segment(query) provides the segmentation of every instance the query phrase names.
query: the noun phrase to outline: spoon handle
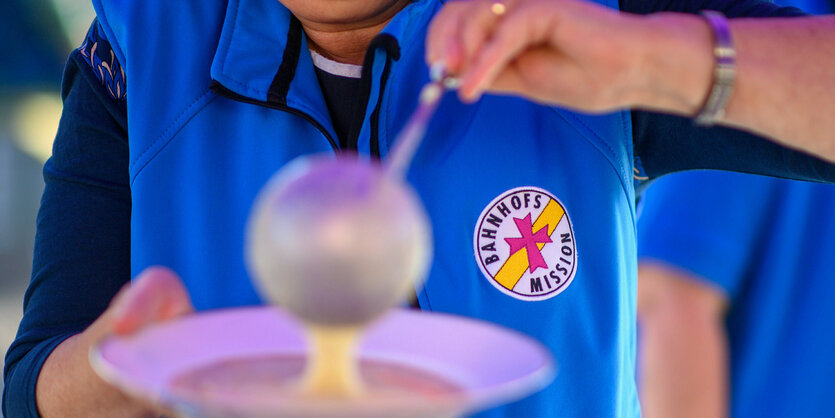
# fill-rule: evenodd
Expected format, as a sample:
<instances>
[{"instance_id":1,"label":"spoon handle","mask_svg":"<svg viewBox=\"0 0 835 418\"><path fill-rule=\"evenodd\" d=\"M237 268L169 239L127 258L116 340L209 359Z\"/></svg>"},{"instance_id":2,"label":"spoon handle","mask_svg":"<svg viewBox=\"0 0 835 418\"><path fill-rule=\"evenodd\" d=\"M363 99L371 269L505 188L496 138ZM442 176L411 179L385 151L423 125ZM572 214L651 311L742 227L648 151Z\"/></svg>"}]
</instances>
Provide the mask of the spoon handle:
<instances>
[{"instance_id":1,"label":"spoon handle","mask_svg":"<svg viewBox=\"0 0 835 418\"><path fill-rule=\"evenodd\" d=\"M417 149L423 138L428 124L439 104L444 92L450 88L454 88L456 84L456 79L447 76L442 64L431 67L431 81L422 87L419 97L418 106L404 127L396 138L394 148L387 161L386 172L390 176L404 177Z\"/></svg>"}]
</instances>

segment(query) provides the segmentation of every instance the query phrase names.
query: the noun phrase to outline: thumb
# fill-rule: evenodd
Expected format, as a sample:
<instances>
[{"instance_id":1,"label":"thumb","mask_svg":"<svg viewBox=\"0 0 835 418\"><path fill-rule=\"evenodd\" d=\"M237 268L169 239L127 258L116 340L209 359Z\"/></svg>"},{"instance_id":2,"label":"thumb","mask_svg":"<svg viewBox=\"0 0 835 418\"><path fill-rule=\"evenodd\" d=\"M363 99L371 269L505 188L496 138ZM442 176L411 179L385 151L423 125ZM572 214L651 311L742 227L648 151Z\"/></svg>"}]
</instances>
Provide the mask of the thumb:
<instances>
[{"instance_id":1,"label":"thumb","mask_svg":"<svg viewBox=\"0 0 835 418\"><path fill-rule=\"evenodd\" d=\"M118 334L129 334L137 331L147 325L193 312L194 309L186 289L177 275L169 269L161 266L154 266L144 270L132 284L122 289L115 298L111 307L113 331Z\"/></svg>"}]
</instances>

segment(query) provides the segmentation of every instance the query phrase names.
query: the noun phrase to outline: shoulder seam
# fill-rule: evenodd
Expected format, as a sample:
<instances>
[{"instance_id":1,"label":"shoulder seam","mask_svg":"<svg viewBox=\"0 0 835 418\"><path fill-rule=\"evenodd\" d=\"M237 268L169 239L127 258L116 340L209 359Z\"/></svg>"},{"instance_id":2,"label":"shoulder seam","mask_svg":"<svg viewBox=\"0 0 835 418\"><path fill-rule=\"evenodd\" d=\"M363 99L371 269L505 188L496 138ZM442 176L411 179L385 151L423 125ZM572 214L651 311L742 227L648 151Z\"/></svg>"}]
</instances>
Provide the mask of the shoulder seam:
<instances>
[{"instance_id":1,"label":"shoulder seam","mask_svg":"<svg viewBox=\"0 0 835 418\"><path fill-rule=\"evenodd\" d=\"M164 131L130 162L130 183L132 186L137 177L147 165L176 135L199 111L219 96L213 94L212 90L208 89L199 96L180 113ZM134 166L141 163L138 168ZM146 157L151 152L154 154Z\"/></svg>"},{"instance_id":2,"label":"shoulder seam","mask_svg":"<svg viewBox=\"0 0 835 418\"><path fill-rule=\"evenodd\" d=\"M580 135L601 152L617 174L623 190L627 198L634 197L634 193L629 193L632 181L632 172L624 167L623 162L617 159L617 154L607 142L594 130L583 121L572 113L563 109L551 107L554 112L570 124L573 125ZM636 220L634 204L630 210L634 222ZM620 111L621 115L621 119L624 124L624 128L626 127L623 113L626 111ZM632 138L628 138L627 132L624 130L623 135L626 136L630 144L632 143ZM631 184L626 184L628 179Z\"/></svg>"}]
</instances>

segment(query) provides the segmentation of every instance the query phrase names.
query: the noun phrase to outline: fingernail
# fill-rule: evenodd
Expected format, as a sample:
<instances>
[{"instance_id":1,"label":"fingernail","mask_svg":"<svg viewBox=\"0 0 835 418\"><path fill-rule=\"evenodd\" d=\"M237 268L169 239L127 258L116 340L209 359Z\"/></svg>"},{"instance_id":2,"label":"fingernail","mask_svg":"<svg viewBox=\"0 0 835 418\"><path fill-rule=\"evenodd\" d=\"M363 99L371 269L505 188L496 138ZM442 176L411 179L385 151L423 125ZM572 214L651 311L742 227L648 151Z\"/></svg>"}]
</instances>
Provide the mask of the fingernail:
<instances>
[{"instance_id":1,"label":"fingernail","mask_svg":"<svg viewBox=\"0 0 835 418\"><path fill-rule=\"evenodd\" d=\"M462 84L461 79L458 77L450 76L446 76L443 80L443 84L445 88L451 90L455 90L460 88Z\"/></svg>"},{"instance_id":2,"label":"fingernail","mask_svg":"<svg viewBox=\"0 0 835 418\"><path fill-rule=\"evenodd\" d=\"M442 81L446 78L447 74L446 69L446 65L445 61L441 60L432 64L430 68L430 79L434 82L438 82Z\"/></svg>"},{"instance_id":3,"label":"fingernail","mask_svg":"<svg viewBox=\"0 0 835 418\"><path fill-rule=\"evenodd\" d=\"M133 323L132 318L120 316L115 316L112 326L114 332L117 334L123 335L132 333L134 331L135 327Z\"/></svg>"}]
</instances>

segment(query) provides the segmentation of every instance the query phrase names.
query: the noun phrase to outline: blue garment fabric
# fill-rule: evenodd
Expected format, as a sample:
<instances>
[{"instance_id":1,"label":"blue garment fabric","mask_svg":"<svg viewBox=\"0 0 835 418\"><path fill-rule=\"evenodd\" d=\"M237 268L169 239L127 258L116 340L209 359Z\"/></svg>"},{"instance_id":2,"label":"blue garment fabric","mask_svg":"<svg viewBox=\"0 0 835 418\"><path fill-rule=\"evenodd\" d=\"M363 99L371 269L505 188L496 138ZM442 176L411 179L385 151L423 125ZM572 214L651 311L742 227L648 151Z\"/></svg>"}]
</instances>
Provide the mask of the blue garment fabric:
<instances>
[{"instance_id":1,"label":"blue garment fabric","mask_svg":"<svg viewBox=\"0 0 835 418\"><path fill-rule=\"evenodd\" d=\"M822 15L835 13L835 1L831 0L779 0L774 3L789 6L796 7L810 14L818 15Z\"/></svg>"},{"instance_id":2,"label":"blue garment fabric","mask_svg":"<svg viewBox=\"0 0 835 418\"><path fill-rule=\"evenodd\" d=\"M133 157L128 155L127 136L127 111L124 101L117 101L111 98L106 79L102 80L77 50L70 59L65 76L65 117L56 139L54 155L45 169L47 188L39 220L38 240L32 282L25 301L25 315L17 338L8 353L5 374L4 412L9 416L37 416L34 399L34 383L41 364L54 346L70 335L81 330L103 311L113 294L131 275L129 270L131 230L127 226L130 221L130 207L131 203L130 184L145 166L159 164L160 159L147 156L164 150L152 149L146 153L144 149L134 152ZM609 338L619 338L621 343L606 346L611 349L619 344L627 347L621 347L616 361L627 365L615 376L600 377L591 373L587 379L579 378L579 387L599 384L596 379L608 385L615 380L630 387L632 356L630 322L634 319L630 310L634 303L630 295L634 294L633 262L629 242L633 240L628 232L621 232L627 236L615 239L626 241L617 258L624 260L625 266L620 267L625 288L613 293L611 289L604 289L601 294L618 294L628 301L612 302L610 308L623 310L620 314L608 312L609 317L620 318L610 327L599 328L599 323L591 322L581 316L578 321L586 321L584 333L596 332ZM432 273L434 278L459 276L473 278L471 283L466 283L455 292L442 292L437 300L425 292L420 295L422 308L451 311L466 310L465 306L456 306L466 293L474 295L473 300L484 306L491 306L494 289L484 285L478 271L473 272L469 265L462 275L459 264L472 263L472 245L459 236L450 245L456 254L460 254L462 248L469 248L469 257L461 256L465 261L458 263L436 263ZM362 134L356 137L356 146L365 153L378 153L384 155L388 147L386 133L397 133L407 111L402 111L397 118L381 111L386 100L380 100L380 82L369 95L372 102L368 107ZM781 161L780 167L772 168L762 164L753 164L755 170L773 175L832 181L832 168L818 161L773 146L773 160L785 160L785 155L798 155L791 160L798 162L794 166ZM305 127L309 132L297 138L324 138L314 148L331 151L330 138L334 137L333 130L329 127L327 111L321 98L310 94L316 82L313 72L298 75L308 88L292 92L302 101L294 104L317 102L317 106L307 106L307 110L321 126ZM609 408L602 415L632 416L638 413L631 394L620 400L616 395L604 402L589 401L582 393L574 397L576 405L563 402L547 412L577 414L581 407L587 413L596 413L598 408ZM669 132L676 132L695 142L706 136L710 138L742 138L745 151L772 147L769 143L750 135L720 128L705 130L694 128L687 119L673 118ZM257 303L257 298L248 286L215 289L214 293L224 295L229 301L208 302L206 290L192 284L190 290L197 301L204 301L202 308L243 303ZM190 177L189 172L198 173L212 170L234 173L234 169L224 170L223 162L204 161L202 166L191 166L171 175L168 180L175 183L178 193L185 194L184 198L210 202L181 182ZM737 4L689 4L693 8L702 7L716 9L724 7L730 16L735 13L767 15L778 14L793 15L798 13L793 9L779 9L766 3L746 2L744 7ZM519 308L529 309L530 317L543 320L542 308L528 303L499 299L495 312L481 316L513 327L506 316L519 316ZM392 79L389 90L396 89L402 96L389 99L388 108L395 100L400 108L407 109L413 105L418 83L414 81L406 83L401 75L389 68ZM268 96L274 74L265 73L261 78L249 77L250 82L261 88L252 88L234 77L224 80L226 86L233 88L242 96L262 94ZM281 65L283 55L279 53L265 54L261 51L232 51L231 61L253 59L267 61L261 65L274 71ZM647 141L660 133L645 128L655 126L651 121L655 118L662 121L664 117L644 112L634 112L632 120L647 120L636 125L645 127L635 133L636 151ZM481 206L470 207L445 205L443 201L427 202L430 210L445 214L451 211L469 212L474 219L491 196L482 198ZM188 105L197 107L218 106L224 107L238 104L222 96L215 96L210 93L198 93L198 99ZM201 19L219 27L222 20L236 18L231 15L224 15L222 9L206 4ZM224 236L223 230L211 219L206 219L208 227L196 233L210 244L214 236ZM582 359L598 349L571 355L556 354L564 369L568 359L579 372L578 364L590 361ZM669 167L662 162L672 156L660 152L644 159L656 174L664 171L660 167ZM461 230L461 234L472 236L472 228L462 227L444 216L433 221L447 230ZM430 176L423 178L414 175L409 178L418 186L430 187L438 181L449 181L450 177ZM620 184L611 193L627 194L617 205L623 212L634 198L629 191L630 187ZM457 175L457 188L450 188L449 197L455 197L453 192L470 189L473 178ZM244 15L269 15L273 9L264 9L263 3L240 9ZM413 29L409 24L415 16L406 16L389 26L389 33L406 29ZM389 60L378 60L372 68L377 80L383 80ZM111 24L107 36L115 39L126 36L126 26ZM460 164L465 156L456 155L455 146L440 149L440 154ZM490 162L504 161L519 151L499 147L495 151L497 157ZM202 248L195 252L194 264L212 258L207 255L218 249ZM283 144L291 149L285 151L291 154L309 152L309 144ZM413 43L400 43L400 51L410 51L412 63L422 62L412 50L417 47ZM621 8L632 7L634 12L648 12L652 9L644 9L646 2L623 3ZM251 191L257 189L269 174L265 171L259 179L245 179ZM178 46L162 38L157 40L151 36L141 40L151 45ZM525 407L528 401L523 401L506 410L530 414L536 411ZM587 217L612 218L609 204ZM172 113L171 109L158 109L166 107L167 103L155 102L142 108L152 107L161 114ZM375 135L371 134L372 129L379 129L379 124L370 123L375 119L386 122L386 117L395 119ZM417 163L433 168L443 163L435 161L419 155ZM627 230L634 227L629 220L621 219L621 227L609 225L602 228ZM156 254L176 253L170 247L175 244L160 243ZM180 78L172 81L174 87L191 89L188 79ZM184 129L181 121L161 127L165 132ZM147 215L154 218L178 211L171 208L159 208L158 212ZM257 113L248 117L257 122L273 109L260 109ZM128 63L118 45L114 45L114 52L118 62ZM726 168L735 168L740 162L735 158L725 158ZM202 69L187 68L174 74L201 74ZM252 160L257 161L262 152L276 152L272 147L256 150ZM695 153L684 157L701 158L696 156L711 155L700 147ZM128 72L128 80L132 77L142 78L148 76L140 71ZM440 118L438 126L453 126L456 121ZM504 99L499 107L509 105L518 106L520 101ZM226 69L219 64L214 70L221 80ZM592 170L611 170L612 163L608 162ZM579 156L576 164L568 163L570 167L590 163ZM301 54L299 65L309 65L309 57ZM232 199L247 205L253 196ZM475 174L489 179L483 168L474 170ZM221 183L241 181L234 177L221 179ZM678 141L657 141L656 146L664 146ZM574 114L559 112L562 118L575 118ZM455 100L447 97L445 106L454 106ZM669 4L657 4L658 10L674 6ZM139 141L142 135L131 136L132 144ZM195 97L195 90L189 90L185 97ZM163 21L158 25L171 27L175 24ZM739 149L735 154L723 151L722 155L742 155ZM258 35L257 30L246 32L247 36ZM542 126L540 122L538 129L553 129L553 126ZM178 65L189 65L178 60L170 60ZM133 180L128 175L128 165L133 172ZM542 402L546 395L540 393L538 402ZM143 267L134 265L134 274ZM132 85L140 85L148 80L140 80ZM539 144L546 152L549 144ZM100 62L107 62L107 51ZM410 15L416 14L415 8L410 8ZM625 406L616 406L615 402L624 402ZM291 84L291 91L301 84ZM208 56L206 63L211 64L212 57ZM716 146L718 140L706 143ZM625 388L626 393L632 393L632 388ZM570 290L577 292L577 283ZM622 157L626 157L628 152L621 151ZM266 102L261 96L256 102ZM620 172L621 184L625 175ZM296 124L310 121L296 120ZM156 231L162 235L170 231ZM569 213L578 211L569 207ZM593 403L608 404L599 407ZM157 6L146 8L145 13ZM177 146L167 144L161 148ZM102 29L94 26L94 32ZM162 260L157 262L173 265ZM139 258L149 256L141 253ZM100 8L100 16L105 15ZM508 183L506 189L514 184ZM238 208L240 213L247 212ZM172 14L164 18L171 19ZM577 119L571 119L576 125ZM179 51L172 51L173 56Z\"/></svg>"},{"instance_id":3,"label":"blue garment fabric","mask_svg":"<svg viewBox=\"0 0 835 418\"><path fill-rule=\"evenodd\" d=\"M740 418L757 416L830 417L834 412L831 402L835 394L831 379L835 372L831 354L835 349L835 337L830 324L835 312L830 296L835 289L835 265L831 262L835 251L835 186L791 181L732 173L710 172L687 172L660 179L646 191L642 215L638 222L640 258L660 261L685 270L706 284L716 286L730 301L726 321L730 350L731 382L731 416Z\"/></svg>"},{"instance_id":4,"label":"blue garment fabric","mask_svg":"<svg viewBox=\"0 0 835 418\"><path fill-rule=\"evenodd\" d=\"M639 412L633 378L634 341L631 332L635 259L631 136L628 112L591 116L535 104L518 98L491 96L472 106L462 104L451 94L444 98L407 177L424 202L434 230L434 261L428 279L417 296L422 309L476 317L527 333L549 347L560 360L560 373L553 385L526 400L486 412L483 416L514 416L585 412L598 416L633 416ZM298 155L334 152L335 136L300 24L275 0L204 1L198 9L189 3L166 4L163 17L157 4L96 3L99 20L127 74L131 193L131 263L134 276L149 265L164 264L180 274L198 310L261 303L249 281L243 259L243 233L250 206L260 188L274 172ZM565 227L571 255L575 249L570 227L576 235L577 272L568 288L556 297L536 302L518 300L496 289L481 272L472 247L477 220L492 200L519 187L546 191L560 200L569 216L559 216L552 225ZM363 68L369 84L365 114L347 142L364 158L376 155L385 159L392 141L414 109L421 86L428 81L423 42L430 18L441 5L435 0L414 1L398 14L372 43ZM177 62L177 67L165 72L146 71L148 62ZM537 289L527 277L513 283L532 292L544 293L547 280ZM155 32L137 34L128 28L149 26L156 23ZM509 220L501 225L509 230L517 228ZM593 181L595 187L583 187L583 181ZM591 262L602 259L619 261L610 263ZM181 15L194 19L184 25Z\"/></svg>"}]
</instances>

